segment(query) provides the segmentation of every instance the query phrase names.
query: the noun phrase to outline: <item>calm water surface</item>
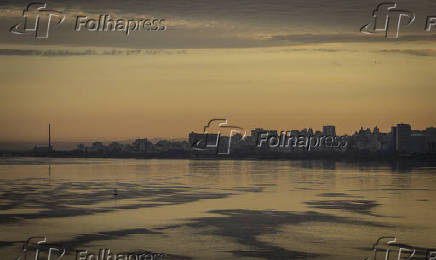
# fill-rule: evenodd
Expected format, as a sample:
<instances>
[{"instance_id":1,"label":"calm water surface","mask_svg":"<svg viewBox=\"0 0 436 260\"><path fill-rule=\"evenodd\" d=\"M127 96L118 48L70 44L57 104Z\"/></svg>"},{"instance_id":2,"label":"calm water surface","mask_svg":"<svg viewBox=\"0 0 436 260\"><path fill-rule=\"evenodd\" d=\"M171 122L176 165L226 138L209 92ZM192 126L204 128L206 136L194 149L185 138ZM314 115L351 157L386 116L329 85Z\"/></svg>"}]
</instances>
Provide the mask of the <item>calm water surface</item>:
<instances>
[{"instance_id":1,"label":"calm water surface","mask_svg":"<svg viewBox=\"0 0 436 260\"><path fill-rule=\"evenodd\" d=\"M61 259L76 259L75 250L82 249L97 253L99 249L108 248L116 252L130 252L149 251L169 254L167 259L362 259L371 255L370 248L377 238L384 235L393 235L402 243L427 248L436 248L436 203L436 168L426 167L404 169L385 165L357 165L330 162L292 161L245 161L80 159L0 158L0 243L1 259L14 259L22 255L23 241L32 236L46 236L47 240L67 248L67 254Z\"/></svg>"}]
</instances>

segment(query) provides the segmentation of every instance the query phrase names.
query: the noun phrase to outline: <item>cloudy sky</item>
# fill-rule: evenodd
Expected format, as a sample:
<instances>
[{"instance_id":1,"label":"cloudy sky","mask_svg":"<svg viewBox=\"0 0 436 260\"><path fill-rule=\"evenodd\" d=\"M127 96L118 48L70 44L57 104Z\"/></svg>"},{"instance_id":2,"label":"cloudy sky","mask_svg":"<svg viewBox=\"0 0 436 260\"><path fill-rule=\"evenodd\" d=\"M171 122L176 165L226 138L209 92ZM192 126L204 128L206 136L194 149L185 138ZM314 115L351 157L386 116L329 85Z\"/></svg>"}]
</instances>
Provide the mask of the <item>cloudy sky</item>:
<instances>
[{"instance_id":1,"label":"cloudy sky","mask_svg":"<svg viewBox=\"0 0 436 260\"><path fill-rule=\"evenodd\" d=\"M398 0L398 8L415 12L416 20L409 26L402 26L399 39L385 39L382 34L368 35L359 32L360 28L371 21L371 13L380 1L330 0L301 0L243 1L225 0L93 1L48 1L47 8L64 12L66 19L61 25L51 27L49 39L34 39L34 35L18 35L8 32L12 26L23 21L22 12L29 2L13 0L0 2L0 125L5 126L0 132L0 141L36 141L45 138L46 126L49 121L55 125L55 141L78 141L122 139L140 137L185 137L189 131L199 131L210 118L225 117L233 123L247 128L260 127L282 130L310 127L317 129L324 124L336 124L339 133L350 133L357 128L378 126L386 132L393 123L406 122L419 129L436 124L435 80L436 28L428 33L424 29L427 16L436 16L436 2L431 0ZM121 32L74 32L76 16L81 15L97 19L102 14L109 14L113 18L138 19L153 18L164 19L168 30L152 32L133 32L128 36Z\"/></svg>"}]
</instances>

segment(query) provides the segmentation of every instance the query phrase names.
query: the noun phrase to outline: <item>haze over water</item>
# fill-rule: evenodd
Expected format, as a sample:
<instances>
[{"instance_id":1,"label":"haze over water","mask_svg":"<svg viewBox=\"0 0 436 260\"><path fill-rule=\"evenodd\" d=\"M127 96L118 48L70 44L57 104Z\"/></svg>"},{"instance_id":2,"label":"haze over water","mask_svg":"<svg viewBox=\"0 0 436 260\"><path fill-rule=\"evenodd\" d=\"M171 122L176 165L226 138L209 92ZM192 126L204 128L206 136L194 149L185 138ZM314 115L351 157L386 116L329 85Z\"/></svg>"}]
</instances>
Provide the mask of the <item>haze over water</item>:
<instances>
[{"instance_id":1,"label":"haze over water","mask_svg":"<svg viewBox=\"0 0 436 260\"><path fill-rule=\"evenodd\" d=\"M99 249L108 248L115 252L136 252L142 250L169 254L170 259L362 259L371 255L370 247L382 235L393 235L401 243L427 248L436 248L436 229L433 224L436 217L436 206L432 200L436 195L436 167L407 168L389 165L351 164L320 161L265 161L195 160L73 159L29 158L0 159L0 249L3 259L14 259L21 255L22 241L32 236L45 235L49 243L56 243L68 249L63 259L75 259L75 249L84 249L97 254Z\"/></svg>"}]
</instances>

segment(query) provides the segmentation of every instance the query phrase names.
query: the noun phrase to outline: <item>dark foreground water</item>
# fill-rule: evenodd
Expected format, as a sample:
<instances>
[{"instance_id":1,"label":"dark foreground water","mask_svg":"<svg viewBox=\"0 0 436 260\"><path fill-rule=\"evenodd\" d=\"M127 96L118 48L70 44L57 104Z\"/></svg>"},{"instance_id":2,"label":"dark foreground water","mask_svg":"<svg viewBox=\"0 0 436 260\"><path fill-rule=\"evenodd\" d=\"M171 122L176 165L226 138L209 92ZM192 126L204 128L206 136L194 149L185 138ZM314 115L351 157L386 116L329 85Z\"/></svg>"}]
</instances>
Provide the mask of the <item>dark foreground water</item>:
<instances>
[{"instance_id":1,"label":"dark foreground water","mask_svg":"<svg viewBox=\"0 0 436 260\"><path fill-rule=\"evenodd\" d=\"M333 162L287 161L214 161L180 160L60 159L12 158L0 160L0 259L24 258L23 241L33 236L45 236L48 243L67 250L62 259L76 259L76 250L82 249L97 255L100 249L108 249L116 253L154 252L167 254L164 259L364 259L371 255L371 247L377 238L386 235L396 236L398 242L423 248L436 248L436 168L426 167L405 169L384 165L353 165ZM43 239L35 238L27 253L27 259L35 259L35 242ZM47 259L46 248L41 249L41 259ZM98 260L89 255L87 259ZM50 259L58 257L54 253Z\"/></svg>"}]
</instances>

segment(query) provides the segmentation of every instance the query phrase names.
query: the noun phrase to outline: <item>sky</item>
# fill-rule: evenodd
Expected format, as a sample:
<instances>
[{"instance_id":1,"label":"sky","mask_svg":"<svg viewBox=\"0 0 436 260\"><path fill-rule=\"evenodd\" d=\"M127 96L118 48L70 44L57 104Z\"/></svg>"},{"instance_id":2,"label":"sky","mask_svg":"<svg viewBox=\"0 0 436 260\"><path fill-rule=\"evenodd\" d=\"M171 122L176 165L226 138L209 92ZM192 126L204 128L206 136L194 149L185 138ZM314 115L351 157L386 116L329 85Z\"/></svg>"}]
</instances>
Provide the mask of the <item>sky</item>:
<instances>
[{"instance_id":1,"label":"sky","mask_svg":"<svg viewBox=\"0 0 436 260\"><path fill-rule=\"evenodd\" d=\"M403 122L411 124L416 130L436 125L435 80L436 28L429 32L424 31L427 16L436 16L436 2L429 0L398 1L398 8L415 12L416 20L409 26L402 26L398 39L386 39L383 34L367 35L359 31L362 26L371 22L372 12L380 1L333 0L213 1L209 0L111 1L47 1L49 9L62 11L66 18L62 24L51 27L49 39L35 39L33 35L18 35L8 32L12 26L23 21L22 13L29 2L13 0L0 2L0 126L0 141L38 141L46 139L48 122L52 122L54 141L122 140L143 137L182 138L192 131L200 132L205 124L212 118L227 118L231 124L250 129L257 127L281 130L309 128L319 129L328 124L336 125L338 134L351 134L362 127L380 127L382 131L388 131L392 125ZM75 17L79 15L96 18L107 13L114 18L150 18L165 19L166 31L136 31L127 36L122 32L74 32Z\"/></svg>"}]
</instances>

